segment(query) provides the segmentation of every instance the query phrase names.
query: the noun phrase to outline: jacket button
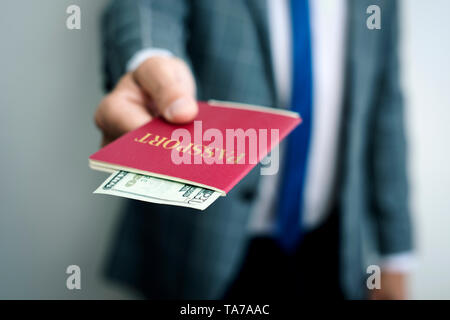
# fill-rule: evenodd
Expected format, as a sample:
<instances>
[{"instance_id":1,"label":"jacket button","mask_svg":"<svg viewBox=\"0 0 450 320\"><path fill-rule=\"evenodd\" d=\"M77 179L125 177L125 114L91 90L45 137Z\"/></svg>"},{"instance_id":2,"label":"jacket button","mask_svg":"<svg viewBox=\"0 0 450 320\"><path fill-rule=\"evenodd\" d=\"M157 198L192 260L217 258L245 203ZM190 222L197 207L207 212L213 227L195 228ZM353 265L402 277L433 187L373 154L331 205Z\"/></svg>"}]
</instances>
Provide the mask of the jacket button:
<instances>
[{"instance_id":1,"label":"jacket button","mask_svg":"<svg viewBox=\"0 0 450 320\"><path fill-rule=\"evenodd\" d=\"M249 202L253 200L254 200L255 196L256 196L256 192L255 191L251 189L248 189L243 191L241 196L244 201L248 201Z\"/></svg>"}]
</instances>

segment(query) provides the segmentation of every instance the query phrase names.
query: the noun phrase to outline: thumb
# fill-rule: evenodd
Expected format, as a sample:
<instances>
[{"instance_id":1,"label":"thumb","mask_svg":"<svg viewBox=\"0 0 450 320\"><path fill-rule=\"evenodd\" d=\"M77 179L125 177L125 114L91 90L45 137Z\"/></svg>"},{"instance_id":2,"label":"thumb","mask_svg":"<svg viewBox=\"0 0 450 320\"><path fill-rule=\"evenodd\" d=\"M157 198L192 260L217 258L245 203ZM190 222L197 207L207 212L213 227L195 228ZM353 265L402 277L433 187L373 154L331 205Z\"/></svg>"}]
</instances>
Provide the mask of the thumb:
<instances>
[{"instance_id":1,"label":"thumb","mask_svg":"<svg viewBox=\"0 0 450 320\"><path fill-rule=\"evenodd\" d=\"M152 57L145 61L133 74L136 81L152 100L154 107L160 115L164 117L167 121L174 123L185 123L194 120L198 112L198 107L195 96L196 90L194 78L188 66L180 59L169 57Z\"/></svg>"}]
</instances>

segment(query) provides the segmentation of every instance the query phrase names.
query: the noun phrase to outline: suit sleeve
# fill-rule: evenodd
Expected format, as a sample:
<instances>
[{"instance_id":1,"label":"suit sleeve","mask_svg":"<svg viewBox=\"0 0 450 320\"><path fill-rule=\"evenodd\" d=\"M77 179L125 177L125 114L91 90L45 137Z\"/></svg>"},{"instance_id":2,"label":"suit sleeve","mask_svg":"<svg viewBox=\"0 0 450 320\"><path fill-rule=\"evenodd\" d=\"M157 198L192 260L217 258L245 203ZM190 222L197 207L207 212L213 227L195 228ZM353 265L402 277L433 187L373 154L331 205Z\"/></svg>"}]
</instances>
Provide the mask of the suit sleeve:
<instances>
[{"instance_id":1,"label":"suit sleeve","mask_svg":"<svg viewBox=\"0 0 450 320\"><path fill-rule=\"evenodd\" d=\"M408 185L406 169L406 146L404 116L404 105L400 83L398 48L398 14L396 1L388 1L389 5L384 8L382 29L378 32L386 32L386 40L380 53L386 59L382 59L383 69L380 79L380 89L378 103L375 107L371 153L372 197L373 210L378 238L378 245L379 253L385 256L413 250L412 231L412 226L408 201Z\"/></svg>"},{"instance_id":2,"label":"suit sleeve","mask_svg":"<svg viewBox=\"0 0 450 320\"><path fill-rule=\"evenodd\" d=\"M104 78L104 85L107 90L111 90L120 78L126 71L127 64L138 51L148 48L166 49L175 55L187 61L186 46L188 35L187 21L190 7L187 0L112 0L106 9L102 17L102 47Z\"/></svg>"}]
</instances>

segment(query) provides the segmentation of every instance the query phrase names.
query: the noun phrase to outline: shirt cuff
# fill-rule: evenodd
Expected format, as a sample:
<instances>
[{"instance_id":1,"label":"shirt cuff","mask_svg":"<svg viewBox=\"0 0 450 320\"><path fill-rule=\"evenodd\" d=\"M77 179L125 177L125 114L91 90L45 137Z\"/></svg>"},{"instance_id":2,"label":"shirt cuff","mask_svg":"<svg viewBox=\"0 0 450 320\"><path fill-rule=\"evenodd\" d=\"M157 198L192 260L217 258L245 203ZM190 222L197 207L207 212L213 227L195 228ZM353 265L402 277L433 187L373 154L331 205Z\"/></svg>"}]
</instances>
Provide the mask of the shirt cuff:
<instances>
[{"instance_id":1,"label":"shirt cuff","mask_svg":"<svg viewBox=\"0 0 450 320\"><path fill-rule=\"evenodd\" d=\"M380 262L381 270L389 272L408 273L412 271L416 268L417 262L415 254L412 252L404 252L400 253L386 255L381 257Z\"/></svg>"},{"instance_id":2,"label":"shirt cuff","mask_svg":"<svg viewBox=\"0 0 450 320\"><path fill-rule=\"evenodd\" d=\"M135 53L129 61L128 60L127 66L127 70L128 72L132 72L136 70L143 62L150 58L155 56L162 57L172 57L173 55L169 50L157 48L145 48L147 49L142 49Z\"/></svg>"}]
</instances>

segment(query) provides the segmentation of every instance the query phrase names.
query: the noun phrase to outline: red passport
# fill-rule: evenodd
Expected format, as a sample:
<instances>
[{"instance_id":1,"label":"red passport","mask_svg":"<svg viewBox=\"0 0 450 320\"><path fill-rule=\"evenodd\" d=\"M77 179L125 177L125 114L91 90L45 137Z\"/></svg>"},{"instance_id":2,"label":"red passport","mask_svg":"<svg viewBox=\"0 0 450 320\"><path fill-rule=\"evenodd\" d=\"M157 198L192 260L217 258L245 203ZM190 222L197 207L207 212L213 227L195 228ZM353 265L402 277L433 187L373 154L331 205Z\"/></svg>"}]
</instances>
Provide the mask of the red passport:
<instances>
[{"instance_id":1,"label":"red passport","mask_svg":"<svg viewBox=\"0 0 450 320\"><path fill-rule=\"evenodd\" d=\"M124 135L90 156L89 163L92 169L110 172L122 170L189 184L218 191L225 195L254 167L297 126L301 123L301 118L297 113L285 110L225 102L209 101L211 102L199 102L199 113L193 122L183 125L170 124L161 118L155 118L143 126Z\"/></svg>"}]
</instances>

